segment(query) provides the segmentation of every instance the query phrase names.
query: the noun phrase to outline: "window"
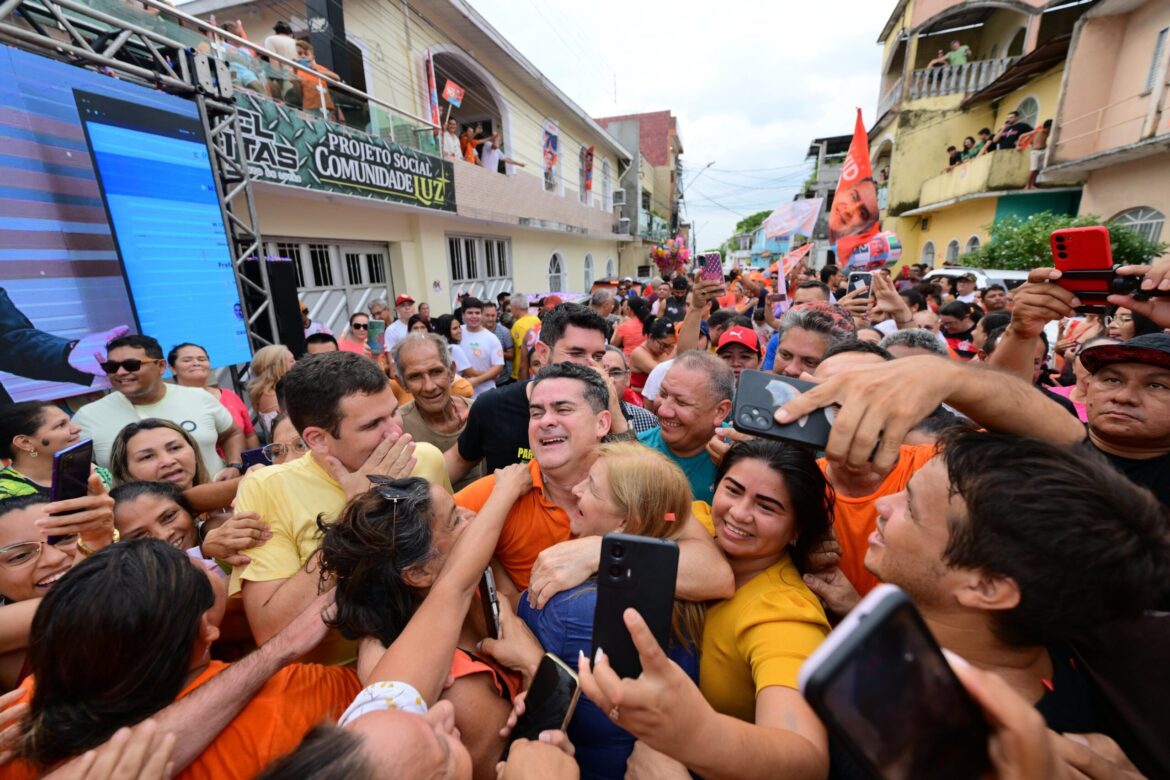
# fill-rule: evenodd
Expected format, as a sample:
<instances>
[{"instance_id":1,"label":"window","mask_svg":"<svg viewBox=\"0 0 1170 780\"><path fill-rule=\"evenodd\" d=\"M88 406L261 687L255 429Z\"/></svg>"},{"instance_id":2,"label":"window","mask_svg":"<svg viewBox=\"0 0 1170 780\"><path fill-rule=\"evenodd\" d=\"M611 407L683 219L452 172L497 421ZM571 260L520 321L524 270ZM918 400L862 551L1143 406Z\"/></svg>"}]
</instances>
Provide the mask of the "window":
<instances>
[{"instance_id":1,"label":"window","mask_svg":"<svg viewBox=\"0 0 1170 780\"><path fill-rule=\"evenodd\" d=\"M605 211L610 212L614 209L613 196L612 170L608 160L603 160L601 168L602 190L602 206Z\"/></svg>"},{"instance_id":2,"label":"window","mask_svg":"<svg viewBox=\"0 0 1170 780\"><path fill-rule=\"evenodd\" d=\"M358 285L362 284L362 256L358 253L346 253L345 256L347 276L347 281L349 285Z\"/></svg>"},{"instance_id":3,"label":"window","mask_svg":"<svg viewBox=\"0 0 1170 780\"><path fill-rule=\"evenodd\" d=\"M584 259L584 284L583 291L587 293L591 291L595 277L594 261L592 255L587 253Z\"/></svg>"},{"instance_id":4,"label":"window","mask_svg":"<svg viewBox=\"0 0 1170 780\"><path fill-rule=\"evenodd\" d=\"M1120 213L1112 221L1121 226L1126 227L1138 233L1148 240L1156 242L1160 239L1165 219L1164 214L1150 207L1137 207Z\"/></svg>"},{"instance_id":5,"label":"window","mask_svg":"<svg viewBox=\"0 0 1170 780\"><path fill-rule=\"evenodd\" d=\"M611 278L616 277L616 268L614 259L612 257L608 257L606 263L606 277Z\"/></svg>"},{"instance_id":6,"label":"window","mask_svg":"<svg viewBox=\"0 0 1170 780\"><path fill-rule=\"evenodd\" d=\"M447 235L448 264L451 293L466 292L481 298L494 300L497 293L511 288L510 269L510 244L508 240L494 237L455 235Z\"/></svg>"},{"instance_id":7,"label":"window","mask_svg":"<svg viewBox=\"0 0 1170 780\"><path fill-rule=\"evenodd\" d=\"M1016 110L1019 115L1021 121L1033 127L1037 126L1040 108L1037 100L1031 97L1027 97L1021 102Z\"/></svg>"},{"instance_id":8,"label":"window","mask_svg":"<svg viewBox=\"0 0 1170 780\"><path fill-rule=\"evenodd\" d=\"M564 292L564 265L562 257L559 253L554 253L550 259L548 267L548 291L554 293Z\"/></svg>"},{"instance_id":9,"label":"window","mask_svg":"<svg viewBox=\"0 0 1170 780\"><path fill-rule=\"evenodd\" d=\"M334 285L333 272L330 259L329 246L320 244L308 244L313 274L313 285L317 287L329 287Z\"/></svg>"},{"instance_id":10,"label":"window","mask_svg":"<svg viewBox=\"0 0 1170 780\"><path fill-rule=\"evenodd\" d=\"M1153 55L1146 81L1144 93L1150 93L1157 86L1161 68L1163 67L1162 60L1168 34L1170 34L1170 28L1163 28L1157 33Z\"/></svg>"},{"instance_id":11,"label":"window","mask_svg":"<svg viewBox=\"0 0 1170 780\"><path fill-rule=\"evenodd\" d=\"M278 242L276 245L276 256L293 261L298 287L305 287L305 282L304 269L301 263L300 252L300 248L298 244L292 243Z\"/></svg>"},{"instance_id":12,"label":"window","mask_svg":"<svg viewBox=\"0 0 1170 780\"><path fill-rule=\"evenodd\" d=\"M960 249L960 245L957 239L953 239L948 244L946 248L945 260L943 261L947 264L953 264L958 260Z\"/></svg>"},{"instance_id":13,"label":"window","mask_svg":"<svg viewBox=\"0 0 1170 780\"><path fill-rule=\"evenodd\" d=\"M579 199L582 204L588 205L590 201L591 192L586 189L586 184L589 173L587 164L588 150L586 146L582 145L579 150L578 182L579 184Z\"/></svg>"},{"instance_id":14,"label":"window","mask_svg":"<svg viewBox=\"0 0 1170 780\"><path fill-rule=\"evenodd\" d=\"M372 300L393 298L388 263L389 250L386 244L357 242L335 243L315 243L309 240L287 237L274 237L265 243L265 255L292 261L297 280L297 291L301 299L309 305L314 317L337 333L344 329L351 313L365 309Z\"/></svg>"},{"instance_id":15,"label":"window","mask_svg":"<svg viewBox=\"0 0 1170 780\"><path fill-rule=\"evenodd\" d=\"M386 283L386 266L384 254L369 254L366 256L369 275L368 283L372 285L382 285Z\"/></svg>"},{"instance_id":16,"label":"window","mask_svg":"<svg viewBox=\"0 0 1170 780\"><path fill-rule=\"evenodd\" d=\"M975 252L981 247L981 239L976 235L972 235L965 244L964 254Z\"/></svg>"},{"instance_id":17,"label":"window","mask_svg":"<svg viewBox=\"0 0 1170 780\"><path fill-rule=\"evenodd\" d=\"M928 241L922 246L921 258L921 262L932 268L934 267L936 256L936 249L933 241Z\"/></svg>"}]
</instances>

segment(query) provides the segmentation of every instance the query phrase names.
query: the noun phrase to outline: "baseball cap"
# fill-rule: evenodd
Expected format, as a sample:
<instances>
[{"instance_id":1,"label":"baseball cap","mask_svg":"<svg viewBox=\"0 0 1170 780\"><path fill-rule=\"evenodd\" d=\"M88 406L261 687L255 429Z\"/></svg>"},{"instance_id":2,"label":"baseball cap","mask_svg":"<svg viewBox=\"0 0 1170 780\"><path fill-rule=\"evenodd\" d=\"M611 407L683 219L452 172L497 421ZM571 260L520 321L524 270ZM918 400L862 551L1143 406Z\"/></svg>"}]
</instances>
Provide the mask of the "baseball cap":
<instances>
[{"instance_id":1,"label":"baseball cap","mask_svg":"<svg viewBox=\"0 0 1170 780\"><path fill-rule=\"evenodd\" d=\"M626 276L621 279L622 282L627 283L631 283L633 282L633 278L629 276Z\"/></svg>"},{"instance_id":2,"label":"baseball cap","mask_svg":"<svg viewBox=\"0 0 1170 780\"><path fill-rule=\"evenodd\" d=\"M970 273L965 273L956 278L958 281L962 281L969 282L973 283L977 281L975 275Z\"/></svg>"},{"instance_id":3,"label":"baseball cap","mask_svg":"<svg viewBox=\"0 0 1170 780\"><path fill-rule=\"evenodd\" d=\"M1162 333L1154 333L1138 336L1120 344L1101 344L1084 349L1079 354L1080 361L1091 374L1106 366L1121 363L1133 363L1149 365L1170 369L1170 334Z\"/></svg>"},{"instance_id":4,"label":"baseball cap","mask_svg":"<svg viewBox=\"0 0 1170 780\"><path fill-rule=\"evenodd\" d=\"M754 330L740 326L730 328L723 333L718 344L717 351L730 344L739 344L750 349L758 354L760 353L758 337Z\"/></svg>"},{"instance_id":5,"label":"baseball cap","mask_svg":"<svg viewBox=\"0 0 1170 780\"><path fill-rule=\"evenodd\" d=\"M396 296L395 303L396 306L402 305L406 303L415 303L415 299L411 296L407 294Z\"/></svg>"}]
</instances>

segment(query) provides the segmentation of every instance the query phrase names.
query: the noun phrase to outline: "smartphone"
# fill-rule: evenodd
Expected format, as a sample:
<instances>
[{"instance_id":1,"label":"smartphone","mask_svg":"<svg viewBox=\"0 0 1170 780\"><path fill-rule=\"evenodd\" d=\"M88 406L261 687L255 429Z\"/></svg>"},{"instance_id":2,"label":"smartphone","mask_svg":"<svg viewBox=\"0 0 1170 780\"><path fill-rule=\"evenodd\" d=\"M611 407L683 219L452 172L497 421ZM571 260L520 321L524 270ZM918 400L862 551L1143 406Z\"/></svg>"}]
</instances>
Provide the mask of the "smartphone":
<instances>
[{"instance_id":1,"label":"smartphone","mask_svg":"<svg viewBox=\"0 0 1170 780\"><path fill-rule=\"evenodd\" d=\"M871 591L803 664L798 677L799 689L831 734L875 776L889 780L938 777L961 780L981 778L992 770L987 752L989 731L981 711L955 675L911 600L899 588L884 583Z\"/></svg>"},{"instance_id":2,"label":"smartphone","mask_svg":"<svg viewBox=\"0 0 1170 780\"><path fill-rule=\"evenodd\" d=\"M872 284L872 272L850 272L847 283L848 287L848 292L852 292L863 287L867 289L856 297L863 298L869 298L869 290Z\"/></svg>"},{"instance_id":3,"label":"smartphone","mask_svg":"<svg viewBox=\"0 0 1170 780\"><path fill-rule=\"evenodd\" d=\"M79 498L87 495L93 455L93 440L83 440L56 453L53 460L52 479L49 499L54 502ZM51 535L48 539L49 544L57 544L61 537Z\"/></svg>"},{"instance_id":4,"label":"smartphone","mask_svg":"<svg viewBox=\"0 0 1170 780\"><path fill-rule=\"evenodd\" d=\"M381 319L371 318L368 322L368 340L372 355L379 355L385 352L385 337L386 325Z\"/></svg>"},{"instance_id":5,"label":"smartphone","mask_svg":"<svg viewBox=\"0 0 1170 780\"><path fill-rule=\"evenodd\" d=\"M1062 272L1062 278L1056 282L1059 286L1076 294L1084 305L1078 311L1103 311L1110 294L1133 295L1139 299L1148 299L1149 295L1140 290L1141 277L1118 277L1111 251L1111 243L1108 230L1104 225L1056 230L1049 236L1054 266Z\"/></svg>"},{"instance_id":6,"label":"smartphone","mask_svg":"<svg viewBox=\"0 0 1170 780\"><path fill-rule=\"evenodd\" d=\"M577 676L572 669L553 654L546 653L539 664L525 697L525 713L521 715L512 731L502 757L506 759L512 743L520 739L537 740L544 730L566 730L576 708L580 691Z\"/></svg>"},{"instance_id":7,"label":"smartphone","mask_svg":"<svg viewBox=\"0 0 1170 780\"><path fill-rule=\"evenodd\" d=\"M722 269L722 259L719 253L713 252L703 254L703 264L702 268L701 279L707 281L723 281L724 277Z\"/></svg>"},{"instance_id":8,"label":"smartphone","mask_svg":"<svg viewBox=\"0 0 1170 780\"><path fill-rule=\"evenodd\" d=\"M635 608L646 622L661 647L665 650L669 643L678 565L678 547L675 541L613 533L603 537L597 581L597 597L594 616L591 658L600 647L609 657L611 666L621 678L637 678L642 672L640 658L622 616L627 608Z\"/></svg>"},{"instance_id":9,"label":"smartphone","mask_svg":"<svg viewBox=\"0 0 1170 780\"><path fill-rule=\"evenodd\" d=\"M735 396L732 422L734 427L742 432L807 446L822 451L826 445L837 410L835 406L816 410L796 421L782 425L775 422L774 415L776 409L816 386L812 383L768 372L744 369L741 373Z\"/></svg>"},{"instance_id":10,"label":"smartphone","mask_svg":"<svg viewBox=\"0 0 1170 780\"><path fill-rule=\"evenodd\" d=\"M262 447L243 451L241 454L241 461L245 472L250 468L256 465L266 466L271 465L271 461L265 456Z\"/></svg>"},{"instance_id":11,"label":"smartphone","mask_svg":"<svg viewBox=\"0 0 1170 780\"><path fill-rule=\"evenodd\" d=\"M479 585L479 594L487 636L495 640L499 639L501 634L500 615L500 609L493 571L489 566L484 572Z\"/></svg>"}]
</instances>

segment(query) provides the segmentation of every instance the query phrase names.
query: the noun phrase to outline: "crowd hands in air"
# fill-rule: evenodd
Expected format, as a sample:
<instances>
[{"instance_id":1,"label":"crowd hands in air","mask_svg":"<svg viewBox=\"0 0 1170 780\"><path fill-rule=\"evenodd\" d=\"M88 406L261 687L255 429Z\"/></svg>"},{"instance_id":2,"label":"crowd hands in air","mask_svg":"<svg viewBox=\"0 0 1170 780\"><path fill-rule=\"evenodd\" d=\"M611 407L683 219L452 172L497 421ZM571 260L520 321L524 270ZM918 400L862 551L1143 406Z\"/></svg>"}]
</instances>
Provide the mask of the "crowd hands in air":
<instances>
[{"instance_id":1,"label":"crowd hands in air","mask_svg":"<svg viewBox=\"0 0 1170 780\"><path fill-rule=\"evenodd\" d=\"M800 665L868 591L886 581L909 595L991 730L988 752L997 778L1110 778L1170 775L1166 609L1170 589L1170 264L1124 268L1152 298L1111 297L1109 316L1084 315L1053 269L1038 269L1015 291L924 283L920 267L847 292L835 267L789 279L789 309L775 303L776 276L681 277L596 291L585 305L502 294L495 302L463 297L455 314L433 318L407 294L352 316L341 340L303 312L310 349L298 360L283 346L261 349L251 367L247 401L212 383L212 356L195 343L164 351L148 336L119 335L97 357L113 390L70 416L54 402L13 404L0 412L0 543L0 746L3 777L104 778L215 777L318 778L847 777L856 770L796 687ZM679 558L670 643L662 648L634 609L623 615L644 667L638 678L622 678L590 643L602 536L613 531L677 542ZM727 427L741 371L764 370L816 384L774 413L780 424L833 405L837 416L822 453ZM537 666L549 652L579 673L582 698L567 729L508 744ZM86 497L49 502L53 455L83 439L93 439L95 460ZM501 603L499 638L489 636L477 590L485 567L493 569ZM244 468L243 453L262 444L268 464ZM385 342L369 340L372 319L385 322ZM1051 351L1045 328L1060 327Z\"/></svg>"}]
</instances>

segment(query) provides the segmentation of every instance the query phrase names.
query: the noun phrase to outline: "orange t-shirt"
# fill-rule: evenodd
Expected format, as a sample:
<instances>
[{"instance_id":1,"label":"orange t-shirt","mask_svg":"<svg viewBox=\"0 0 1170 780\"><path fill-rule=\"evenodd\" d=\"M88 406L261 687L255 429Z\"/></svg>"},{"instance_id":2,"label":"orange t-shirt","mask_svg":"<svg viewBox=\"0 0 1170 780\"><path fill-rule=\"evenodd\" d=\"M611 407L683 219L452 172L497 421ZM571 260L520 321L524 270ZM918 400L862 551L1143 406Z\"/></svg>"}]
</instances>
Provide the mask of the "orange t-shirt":
<instances>
[{"instance_id":1,"label":"orange t-shirt","mask_svg":"<svg viewBox=\"0 0 1170 780\"><path fill-rule=\"evenodd\" d=\"M494 555L520 591L527 588L532 568L540 552L571 537L569 518L563 509L551 503L545 496L541 471L536 461L529 462L534 488L516 501L507 517ZM457 505L478 512L486 502L495 484L494 474L475 481L454 496Z\"/></svg>"},{"instance_id":2,"label":"orange t-shirt","mask_svg":"<svg viewBox=\"0 0 1170 780\"><path fill-rule=\"evenodd\" d=\"M336 721L362 689L353 669L312 664L292 664L276 672L251 700L193 762L176 776L185 780L249 780L262 772L267 765L296 748L306 733L325 719ZM206 669L179 694L180 699L227 668L229 664L212 660ZM5 767L0 774L6 780L34 778L39 775L27 761L17 761ZM22 685L26 691L25 701L31 698L32 684Z\"/></svg>"},{"instance_id":3,"label":"orange t-shirt","mask_svg":"<svg viewBox=\"0 0 1170 780\"><path fill-rule=\"evenodd\" d=\"M833 521L834 532L841 548L841 558L839 567L860 595L864 596L881 582L864 567L864 560L868 545L868 537L876 528L877 511L875 503L880 498L903 491L915 472L924 466L936 453L936 446L931 444L901 446L898 460L889 474L872 494L862 497L848 497L837 493ZM818 462L827 477L827 459L821 458Z\"/></svg>"}]
</instances>

